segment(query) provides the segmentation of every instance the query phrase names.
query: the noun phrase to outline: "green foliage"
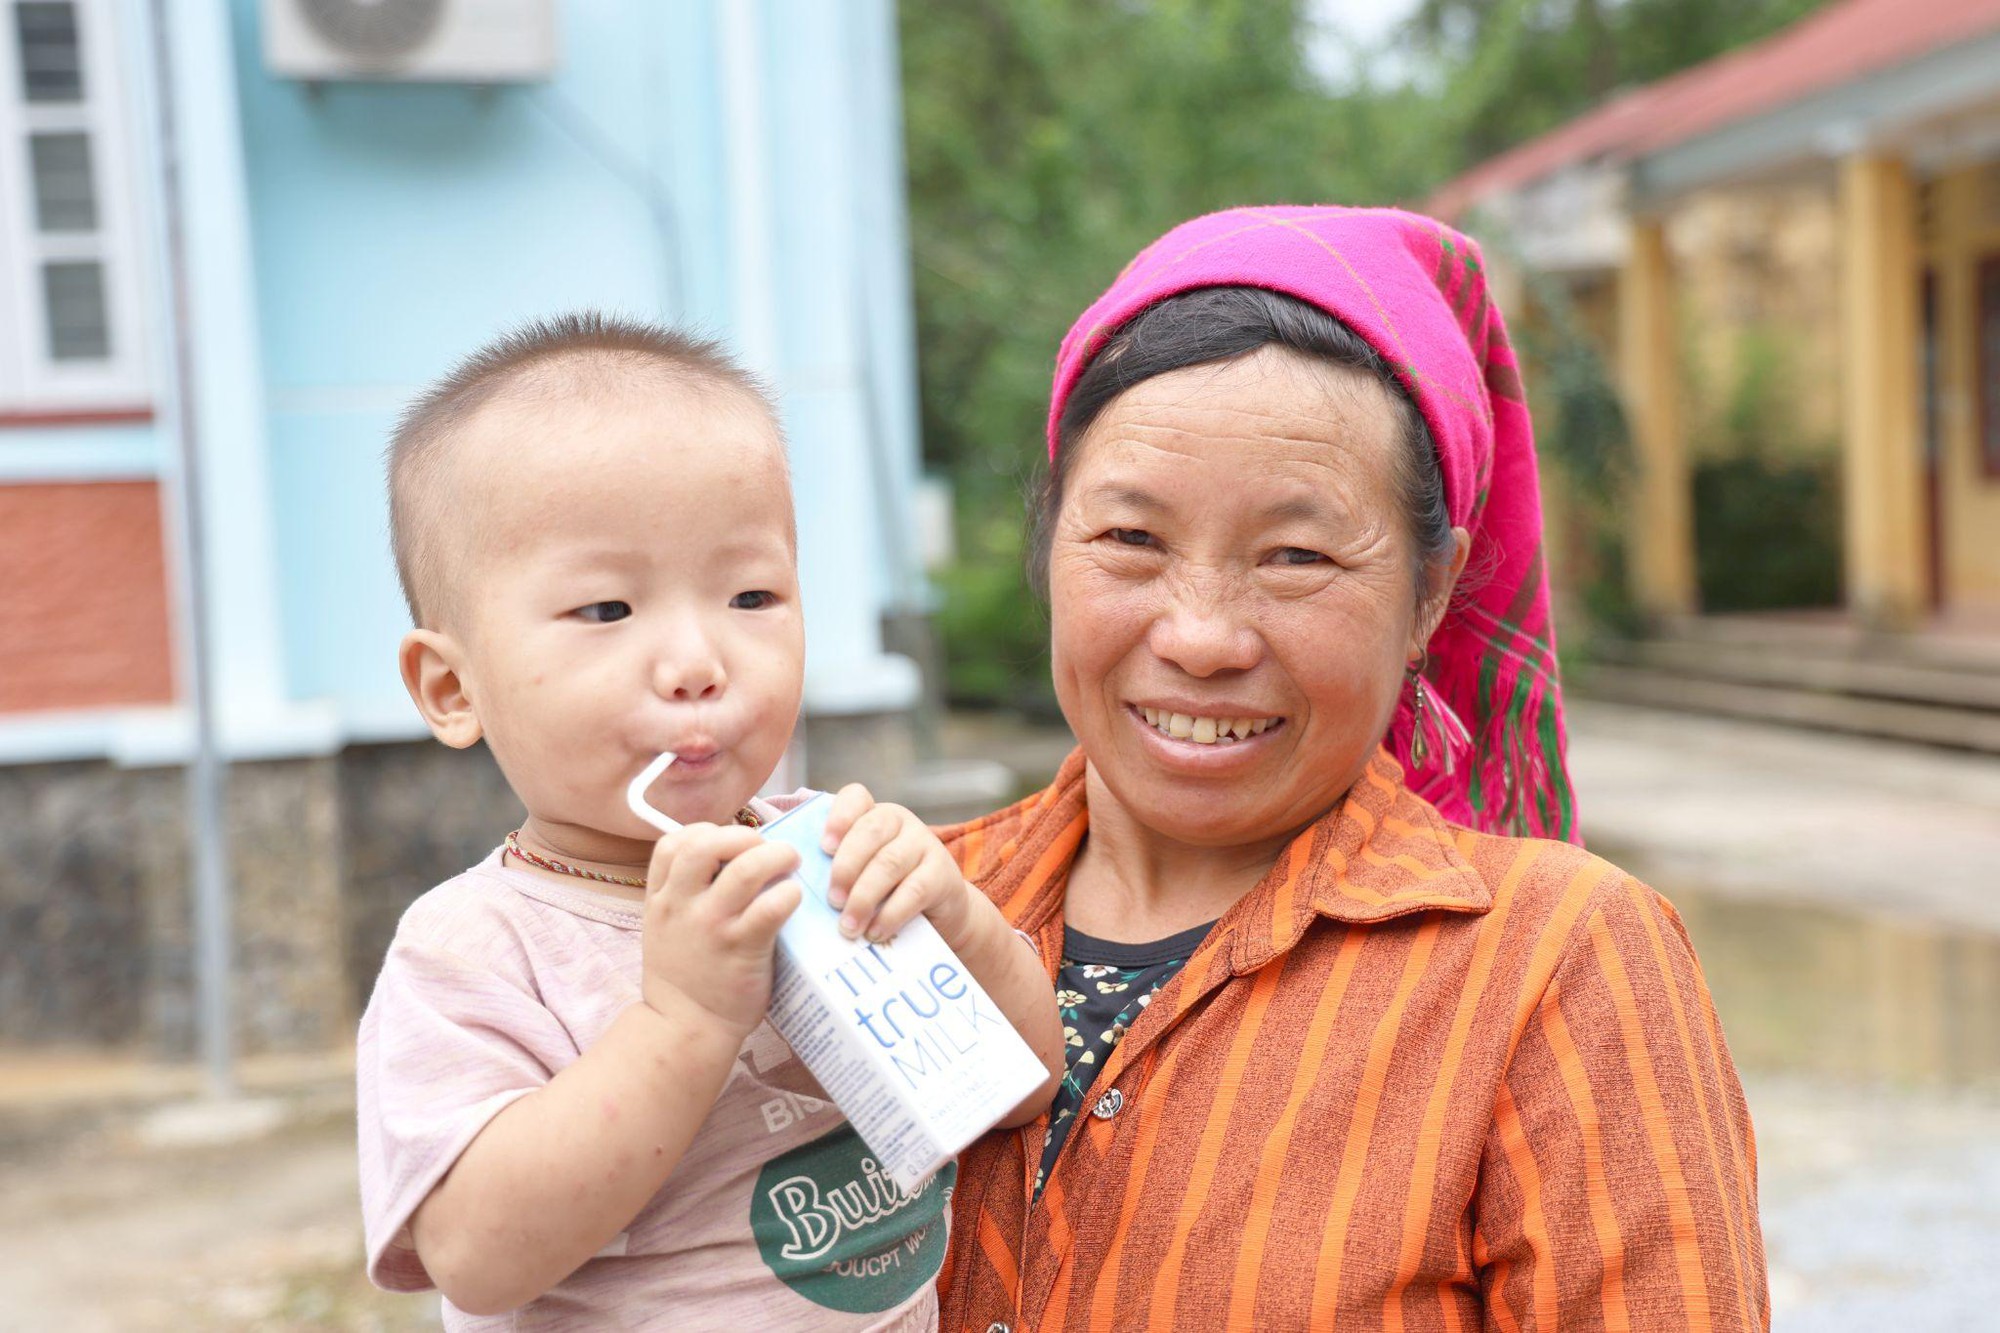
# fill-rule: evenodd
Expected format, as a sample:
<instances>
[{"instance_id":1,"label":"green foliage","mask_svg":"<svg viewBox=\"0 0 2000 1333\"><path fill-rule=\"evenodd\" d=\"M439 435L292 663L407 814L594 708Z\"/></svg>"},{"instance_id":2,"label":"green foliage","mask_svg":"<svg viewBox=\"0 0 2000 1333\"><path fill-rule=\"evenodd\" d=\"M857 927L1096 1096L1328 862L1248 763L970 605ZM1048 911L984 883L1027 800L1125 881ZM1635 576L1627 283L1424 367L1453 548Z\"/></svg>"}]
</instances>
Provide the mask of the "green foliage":
<instances>
[{"instance_id":1,"label":"green foliage","mask_svg":"<svg viewBox=\"0 0 2000 1333\"><path fill-rule=\"evenodd\" d=\"M1574 512L1576 549L1562 554L1580 562L1573 579L1590 627L1628 636L1640 627L1640 614L1630 595L1626 572L1624 500L1633 470L1630 432L1620 399L1602 359L1583 330L1564 285L1544 277L1530 278L1531 317L1519 321L1515 339L1531 374L1538 454L1559 473ZM1588 632L1564 639L1570 646L1588 640ZM1558 483L1543 467L1547 485Z\"/></svg>"},{"instance_id":2,"label":"green foliage","mask_svg":"<svg viewBox=\"0 0 2000 1333\"><path fill-rule=\"evenodd\" d=\"M1752 330L1737 338L1729 363L1731 378L1719 409L1703 427L1709 446L1694 469L1693 490L1698 582L1703 606L1712 612L1837 605L1841 598L1842 520L1837 455L1832 441L1809 440L1801 434L1793 404L1798 401L1793 352L1781 331Z\"/></svg>"},{"instance_id":3,"label":"green foliage","mask_svg":"<svg viewBox=\"0 0 2000 1333\"><path fill-rule=\"evenodd\" d=\"M1439 176L1417 151L1423 136L1395 113L1395 97L1331 99L1303 64L1297 0L956 0L901 6L908 167L926 462L952 476L967 550L941 581L948 690L955 698L1014 703L1047 694L1045 618L1025 584L1020 553L1024 493L1045 457L1043 425L1055 352L1069 326L1141 246L1187 217L1247 201L1381 203L1414 196Z\"/></svg>"},{"instance_id":4,"label":"green foliage","mask_svg":"<svg viewBox=\"0 0 2000 1333\"><path fill-rule=\"evenodd\" d=\"M1808 442L1802 438L1794 405L1798 400L1792 343L1782 330L1755 327L1736 337L1730 358L1732 379L1716 420L1706 426L1706 433L1719 446L1709 451L1731 457L1777 454L1798 454L1818 443L1821 451L1831 450L1831 442Z\"/></svg>"},{"instance_id":5,"label":"green foliage","mask_svg":"<svg viewBox=\"0 0 2000 1333\"><path fill-rule=\"evenodd\" d=\"M1387 202L1421 191L1436 171L1394 147L1408 131L1373 100L1329 100L1304 69L1295 0L1157 0L1150 4L1068 0L964 0L902 5L908 164L926 450L931 462L951 472L968 507L1012 502L1038 459L1053 354L1067 328L1141 246L1188 216L1244 202Z\"/></svg>"},{"instance_id":6,"label":"green foliage","mask_svg":"<svg viewBox=\"0 0 2000 1333\"><path fill-rule=\"evenodd\" d=\"M1816 8L1822 0L1422 0L1406 38L1427 59L1437 90L1442 132L1461 150L1468 165L1552 128L1623 90L1646 84L1726 50L1767 35Z\"/></svg>"},{"instance_id":7,"label":"green foliage","mask_svg":"<svg viewBox=\"0 0 2000 1333\"><path fill-rule=\"evenodd\" d=\"M1002 507L983 517L967 533L966 548L960 560L937 577L941 598L935 618L946 660L945 694L953 704L1002 704L1035 713L1055 713L1048 658L1047 617L1039 601L1029 594L1024 582L1023 528L1016 511Z\"/></svg>"},{"instance_id":8,"label":"green foliage","mask_svg":"<svg viewBox=\"0 0 2000 1333\"><path fill-rule=\"evenodd\" d=\"M1696 465L1693 482L1698 580L1703 608L1712 612L1834 606L1841 601L1841 521L1838 464L1832 456L1792 459L1760 454L1707 461Z\"/></svg>"},{"instance_id":9,"label":"green foliage","mask_svg":"<svg viewBox=\"0 0 2000 1333\"><path fill-rule=\"evenodd\" d=\"M1533 277L1530 290L1534 318L1521 321L1513 337L1535 375L1536 435L1539 453L1560 466L1571 481L1592 494L1615 495L1627 484L1632 468L1630 432L1621 401L1601 356L1583 331L1564 286L1543 277Z\"/></svg>"}]
</instances>

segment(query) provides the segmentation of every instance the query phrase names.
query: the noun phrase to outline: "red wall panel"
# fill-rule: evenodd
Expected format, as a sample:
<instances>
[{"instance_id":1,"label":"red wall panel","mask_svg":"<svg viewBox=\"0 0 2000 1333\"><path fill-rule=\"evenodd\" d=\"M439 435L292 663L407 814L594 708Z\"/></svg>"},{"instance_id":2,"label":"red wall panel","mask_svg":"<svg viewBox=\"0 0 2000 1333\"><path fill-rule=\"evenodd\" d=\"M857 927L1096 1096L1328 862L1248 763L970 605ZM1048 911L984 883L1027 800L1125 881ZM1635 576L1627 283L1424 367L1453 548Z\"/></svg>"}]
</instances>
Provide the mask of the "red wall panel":
<instances>
[{"instance_id":1,"label":"red wall panel","mask_svg":"<svg viewBox=\"0 0 2000 1333\"><path fill-rule=\"evenodd\" d=\"M174 696L167 579L158 488L154 482L0 485L0 713L169 702Z\"/></svg>"}]
</instances>

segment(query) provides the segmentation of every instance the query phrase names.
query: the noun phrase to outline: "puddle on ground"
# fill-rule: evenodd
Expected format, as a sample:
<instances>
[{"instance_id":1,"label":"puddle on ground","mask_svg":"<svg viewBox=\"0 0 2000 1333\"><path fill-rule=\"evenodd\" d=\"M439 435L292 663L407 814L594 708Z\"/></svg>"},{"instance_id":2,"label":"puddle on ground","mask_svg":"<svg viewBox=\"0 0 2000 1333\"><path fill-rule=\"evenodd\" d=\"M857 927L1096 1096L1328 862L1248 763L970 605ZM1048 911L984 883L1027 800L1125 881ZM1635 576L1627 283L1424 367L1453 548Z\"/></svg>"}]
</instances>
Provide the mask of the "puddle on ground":
<instances>
[{"instance_id":1,"label":"puddle on ground","mask_svg":"<svg viewBox=\"0 0 2000 1333\"><path fill-rule=\"evenodd\" d=\"M1954 925L1892 921L1814 906L1742 899L1683 889L1661 888L1683 917L1704 970L1736 1064L1747 1073L1799 1073L1907 1085L2000 1088L2000 936Z\"/></svg>"}]
</instances>

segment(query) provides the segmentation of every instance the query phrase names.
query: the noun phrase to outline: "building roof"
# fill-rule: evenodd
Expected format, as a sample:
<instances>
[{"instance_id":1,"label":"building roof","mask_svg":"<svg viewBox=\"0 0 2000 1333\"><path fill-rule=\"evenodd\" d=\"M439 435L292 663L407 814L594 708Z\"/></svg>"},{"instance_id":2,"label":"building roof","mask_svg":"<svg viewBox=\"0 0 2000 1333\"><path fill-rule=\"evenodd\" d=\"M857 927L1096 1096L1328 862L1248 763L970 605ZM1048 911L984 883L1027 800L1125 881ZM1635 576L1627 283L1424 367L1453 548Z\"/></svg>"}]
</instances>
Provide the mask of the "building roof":
<instances>
[{"instance_id":1,"label":"building roof","mask_svg":"<svg viewBox=\"0 0 2000 1333\"><path fill-rule=\"evenodd\" d=\"M1470 169L1438 190L1427 203L1430 211L1449 218L1490 196L1532 184L1568 167L1599 160L1630 162L1949 47L1954 43L2000 31L2000 0L1836 0L1765 39L1613 98L1589 112Z\"/></svg>"}]
</instances>

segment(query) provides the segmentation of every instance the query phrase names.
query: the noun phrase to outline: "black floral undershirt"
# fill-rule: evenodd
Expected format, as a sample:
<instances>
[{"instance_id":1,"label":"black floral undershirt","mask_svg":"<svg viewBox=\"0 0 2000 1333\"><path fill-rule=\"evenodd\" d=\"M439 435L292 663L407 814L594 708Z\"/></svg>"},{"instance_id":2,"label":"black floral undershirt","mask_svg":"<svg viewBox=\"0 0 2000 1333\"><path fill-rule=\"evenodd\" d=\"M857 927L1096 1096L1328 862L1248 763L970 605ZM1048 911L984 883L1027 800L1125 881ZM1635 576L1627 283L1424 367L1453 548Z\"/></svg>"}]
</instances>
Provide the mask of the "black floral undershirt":
<instances>
[{"instance_id":1,"label":"black floral undershirt","mask_svg":"<svg viewBox=\"0 0 2000 1333\"><path fill-rule=\"evenodd\" d=\"M1057 1000L1065 1031L1067 1073L1056 1092L1035 1191L1037 1198L1076 1118L1084 1111L1089 1088L1118 1041L1160 990L1179 971L1209 933L1212 921L1157 941L1135 944L1104 941L1065 927L1064 952L1057 980Z\"/></svg>"}]
</instances>

